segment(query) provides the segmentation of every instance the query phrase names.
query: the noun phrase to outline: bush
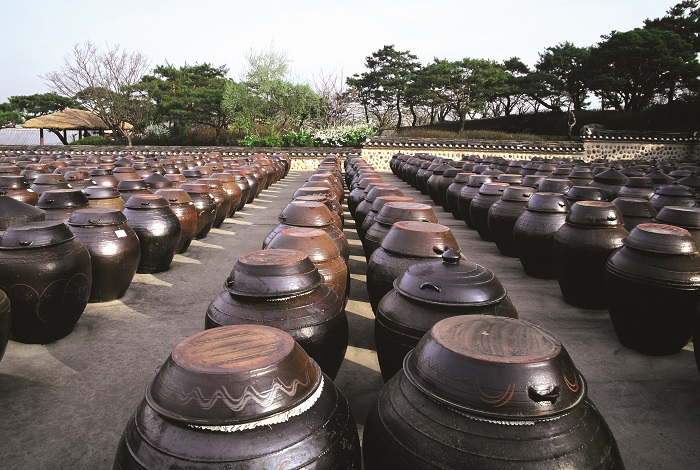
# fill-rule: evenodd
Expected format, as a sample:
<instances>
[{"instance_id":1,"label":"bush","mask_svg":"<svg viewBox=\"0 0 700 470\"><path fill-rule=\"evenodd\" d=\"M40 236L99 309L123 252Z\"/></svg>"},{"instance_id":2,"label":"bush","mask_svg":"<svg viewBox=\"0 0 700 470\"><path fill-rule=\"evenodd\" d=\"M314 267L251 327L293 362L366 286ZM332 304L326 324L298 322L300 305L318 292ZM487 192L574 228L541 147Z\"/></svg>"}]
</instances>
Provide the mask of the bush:
<instances>
[{"instance_id":1,"label":"bush","mask_svg":"<svg viewBox=\"0 0 700 470\"><path fill-rule=\"evenodd\" d=\"M365 138L375 132L373 127L363 124L364 125L344 126L319 130L314 129L310 130L301 130L298 132L287 132L281 136L276 134L271 134L260 137L256 135L248 135L238 141L239 145L246 146L287 147L359 147Z\"/></svg>"},{"instance_id":2,"label":"bush","mask_svg":"<svg viewBox=\"0 0 700 470\"><path fill-rule=\"evenodd\" d=\"M71 144L74 145L107 145L112 143L111 139L105 136L88 136L76 141Z\"/></svg>"}]
</instances>

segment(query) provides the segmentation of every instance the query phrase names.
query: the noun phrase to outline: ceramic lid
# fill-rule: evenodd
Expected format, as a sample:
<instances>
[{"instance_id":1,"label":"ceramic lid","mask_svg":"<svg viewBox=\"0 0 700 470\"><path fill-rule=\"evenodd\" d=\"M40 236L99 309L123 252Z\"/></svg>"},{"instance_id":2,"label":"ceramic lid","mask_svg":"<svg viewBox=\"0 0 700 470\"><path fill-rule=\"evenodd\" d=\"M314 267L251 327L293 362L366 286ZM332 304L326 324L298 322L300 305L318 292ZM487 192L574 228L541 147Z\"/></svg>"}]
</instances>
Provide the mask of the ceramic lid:
<instances>
[{"instance_id":1,"label":"ceramic lid","mask_svg":"<svg viewBox=\"0 0 700 470\"><path fill-rule=\"evenodd\" d=\"M626 187L641 188L654 188L654 182L651 178L642 176L637 176L635 177L630 177L625 184Z\"/></svg>"},{"instance_id":2,"label":"ceramic lid","mask_svg":"<svg viewBox=\"0 0 700 470\"><path fill-rule=\"evenodd\" d=\"M646 199L622 197L618 197L611 202L619 207L624 219L625 216L634 217L644 217L653 218L657 213L657 211L651 203Z\"/></svg>"},{"instance_id":3,"label":"ceramic lid","mask_svg":"<svg viewBox=\"0 0 700 470\"><path fill-rule=\"evenodd\" d=\"M0 239L0 249L9 250L14 250L46 247L56 245L74 239L75 235L71 232L68 226L62 222L53 220L51 221L39 221L9 226Z\"/></svg>"},{"instance_id":4,"label":"ceramic lid","mask_svg":"<svg viewBox=\"0 0 700 470\"><path fill-rule=\"evenodd\" d=\"M688 229L700 229L700 208L696 207L676 206L665 206L658 212L653 222L678 226Z\"/></svg>"},{"instance_id":5,"label":"ceramic lid","mask_svg":"<svg viewBox=\"0 0 700 470\"><path fill-rule=\"evenodd\" d=\"M595 201L605 201L606 197L603 191L598 188L590 186L581 186L575 185L570 188L565 194L568 199L578 201L586 200Z\"/></svg>"},{"instance_id":6,"label":"ceramic lid","mask_svg":"<svg viewBox=\"0 0 700 470\"><path fill-rule=\"evenodd\" d=\"M568 212L570 207L568 201L565 196L559 193L539 192L535 192L529 199L526 205L526 210L541 213L561 213L563 214Z\"/></svg>"},{"instance_id":7,"label":"ceramic lid","mask_svg":"<svg viewBox=\"0 0 700 470\"><path fill-rule=\"evenodd\" d=\"M287 225L307 227L321 227L333 224L333 216L329 209L321 202L312 201L294 200L289 203L281 212L278 217L279 222Z\"/></svg>"},{"instance_id":8,"label":"ceramic lid","mask_svg":"<svg viewBox=\"0 0 700 470\"><path fill-rule=\"evenodd\" d=\"M401 295L423 302L440 305L453 306L477 306L494 304L502 300L507 294L506 290L491 271L475 263L462 260L460 254L451 249L442 252L442 260L429 261L417 263L410 266L394 281L394 287Z\"/></svg>"},{"instance_id":9,"label":"ceramic lid","mask_svg":"<svg viewBox=\"0 0 700 470\"><path fill-rule=\"evenodd\" d=\"M225 289L230 293L235 295L266 298L290 296L310 291L323 283L323 277L309 258L304 252L298 250L277 248L253 251L243 255L239 258L224 285Z\"/></svg>"},{"instance_id":10,"label":"ceramic lid","mask_svg":"<svg viewBox=\"0 0 700 470\"><path fill-rule=\"evenodd\" d=\"M34 181L34 184L41 185L67 185L68 183L64 176L60 174L47 174L39 174Z\"/></svg>"},{"instance_id":11,"label":"ceramic lid","mask_svg":"<svg viewBox=\"0 0 700 470\"><path fill-rule=\"evenodd\" d=\"M506 183L512 185L521 185L523 181L523 176L516 174L499 174L496 179L497 182L502 183Z\"/></svg>"},{"instance_id":12,"label":"ceramic lid","mask_svg":"<svg viewBox=\"0 0 700 470\"><path fill-rule=\"evenodd\" d=\"M42 221L45 219L45 211L36 207L8 196L0 195L0 230L4 230L13 225L22 224L31 222Z\"/></svg>"},{"instance_id":13,"label":"ceramic lid","mask_svg":"<svg viewBox=\"0 0 700 470\"><path fill-rule=\"evenodd\" d=\"M80 209L73 212L70 217L67 223L72 226L101 226L118 225L126 222L127 218L120 210L112 208L90 208L86 209Z\"/></svg>"},{"instance_id":14,"label":"ceramic lid","mask_svg":"<svg viewBox=\"0 0 700 470\"><path fill-rule=\"evenodd\" d=\"M624 185L628 178L623 174L619 171L613 168L609 168L595 175L594 176L594 181L597 183L613 185Z\"/></svg>"},{"instance_id":15,"label":"ceramic lid","mask_svg":"<svg viewBox=\"0 0 700 470\"><path fill-rule=\"evenodd\" d=\"M460 171L455 175L453 183L463 184L467 184L470 177L476 175L473 173L464 171Z\"/></svg>"},{"instance_id":16,"label":"ceramic lid","mask_svg":"<svg viewBox=\"0 0 700 470\"><path fill-rule=\"evenodd\" d=\"M673 182L674 178L666 174L659 169L655 169L655 170L645 175L653 180L655 185L660 185L669 184Z\"/></svg>"},{"instance_id":17,"label":"ceramic lid","mask_svg":"<svg viewBox=\"0 0 700 470\"><path fill-rule=\"evenodd\" d=\"M455 251L460 252L458 243L449 227L437 223L417 221L400 221L394 223L387 234L380 243L381 248L395 254L414 257L428 257L432 258L440 256L441 252L450 248Z\"/></svg>"},{"instance_id":18,"label":"ceramic lid","mask_svg":"<svg viewBox=\"0 0 700 470\"><path fill-rule=\"evenodd\" d=\"M289 227L280 231L268 244L266 249L274 249L276 248L298 250L306 253L310 260L315 263L321 263L341 257L340 250L328 233L323 230L309 227Z\"/></svg>"},{"instance_id":19,"label":"ceramic lid","mask_svg":"<svg viewBox=\"0 0 700 470\"><path fill-rule=\"evenodd\" d=\"M125 205L126 209L139 210L161 209L164 208L169 207L169 203L163 196L152 194L135 194L129 198Z\"/></svg>"},{"instance_id":20,"label":"ceramic lid","mask_svg":"<svg viewBox=\"0 0 700 470\"><path fill-rule=\"evenodd\" d=\"M164 197L167 200L169 204L193 204L191 197L185 190L179 188L177 189L168 188L166 189L159 189L153 194Z\"/></svg>"},{"instance_id":21,"label":"ceramic lid","mask_svg":"<svg viewBox=\"0 0 700 470\"><path fill-rule=\"evenodd\" d=\"M500 196L510 185L506 183L496 182L489 183L485 183L480 186L478 194L483 195L490 195L494 196L498 195Z\"/></svg>"},{"instance_id":22,"label":"ceramic lid","mask_svg":"<svg viewBox=\"0 0 700 470\"><path fill-rule=\"evenodd\" d=\"M20 175L0 174L0 188L15 189L29 189L30 185L26 178Z\"/></svg>"},{"instance_id":23,"label":"ceramic lid","mask_svg":"<svg viewBox=\"0 0 700 470\"><path fill-rule=\"evenodd\" d=\"M623 244L628 247L647 252L674 255L685 255L698 253L698 249L695 240L687 230L676 226L653 223L646 223L638 225L630 231L629 235L623 240Z\"/></svg>"},{"instance_id":24,"label":"ceramic lid","mask_svg":"<svg viewBox=\"0 0 700 470\"><path fill-rule=\"evenodd\" d=\"M619 208L611 202L599 201L579 201L573 204L566 218L566 223L577 226L594 228L615 227L621 226L623 223L622 215Z\"/></svg>"},{"instance_id":25,"label":"ceramic lid","mask_svg":"<svg viewBox=\"0 0 700 470\"><path fill-rule=\"evenodd\" d=\"M391 185L376 185L367 192L365 199L368 203L372 203L377 197L382 196L387 196L391 195L396 196L403 196L402 191L398 187Z\"/></svg>"},{"instance_id":26,"label":"ceramic lid","mask_svg":"<svg viewBox=\"0 0 700 470\"><path fill-rule=\"evenodd\" d=\"M586 383L575 367L567 351L556 337L544 329L525 321L503 317L480 315L465 315L447 318L436 323L405 358L403 369L408 380L426 395L451 408L498 420L535 420L552 418L567 412L576 406L585 398L587 391Z\"/></svg>"},{"instance_id":27,"label":"ceramic lid","mask_svg":"<svg viewBox=\"0 0 700 470\"><path fill-rule=\"evenodd\" d=\"M171 188L173 185L173 181L170 179L158 173L152 173L144 178L144 181L149 189L156 189Z\"/></svg>"},{"instance_id":28,"label":"ceramic lid","mask_svg":"<svg viewBox=\"0 0 700 470\"><path fill-rule=\"evenodd\" d=\"M206 184L200 183L184 183L177 187L189 193L194 194L209 194L209 188Z\"/></svg>"},{"instance_id":29,"label":"ceramic lid","mask_svg":"<svg viewBox=\"0 0 700 470\"><path fill-rule=\"evenodd\" d=\"M696 193L692 188L679 184L667 184L659 187L653 195L658 195L674 197L695 197Z\"/></svg>"},{"instance_id":30,"label":"ceramic lid","mask_svg":"<svg viewBox=\"0 0 700 470\"><path fill-rule=\"evenodd\" d=\"M538 183L537 190L543 192L555 192L564 194L573 186L573 182L567 179L553 178L545 178Z\"/></svg>"},{"instance_id":31,"label":"ceramic lid","mask_svg":"<svg viewBox=\"0 0 700 470\"><path fill-rule=\"evenodd\" d=\"M73 208L85 206L89 204L89 201L86 195L79 189L56 189L44 191L39 198L36 206L42 209L67 208Z\"/></svg>"},{"instance_id":32,"label":"ceramic lid","mask_svg":"<svg viewBox=\"0 0 700 470\"><path fill-rule=\"evenodd\" d=\"M319 367L292 338L287 332L271 327L251 324L222 326L200 332L186 338L177 344L163 366L159 370L146 390L146 401L159 414L178 421L202 425L232 425L260 420L292 409L311 397L321 385L322 373Z\"/></svg>"},{"instance_id":33,"label":"ceramic lid","mask_svg":"<svg viewBox=\"0 0 700 470\"><path fill-rule=\"evenodd\" d=\"M500 199L504 201L517 202L527 202L534 193L535 195L535 189L530 187L520 186L507 186L504 190Z\"/></svg>"},{"instance_id":34,"label":"ceramic lid","mask_svg":"<svg viewBox=\"0 0 700 470\"><path fill-rule=\"evenodd\" d=\"M492 176L488 175L475 174L470 176L468 180L467 186L474 187L480 187L484 184L493 182L494 178Z\"/></svg>"},{"instance_id":35,"label":"ceramic lid","mask_svg":"<svg viewBox=\"0 0 700 470\"><path fill-rule=\"evenodd\" d=\"M94 199L107 199L121 197L119 191L115 187L107 186L90 186L82 190L89 200Z\"/></svg>"},{"instance_id":36,"label":"ceramic lid","mask_svg":"<svg viewBox=\"0 0 700 470\"><path fill-rule=\"evenodd\" d=\"M438 219L433 209L430 205L414 202L388 202L383 206L375 217L375 221L383 224L390 225L400 221L411 220L416 220L437 223Z\"/></svg>"}]
</instances>

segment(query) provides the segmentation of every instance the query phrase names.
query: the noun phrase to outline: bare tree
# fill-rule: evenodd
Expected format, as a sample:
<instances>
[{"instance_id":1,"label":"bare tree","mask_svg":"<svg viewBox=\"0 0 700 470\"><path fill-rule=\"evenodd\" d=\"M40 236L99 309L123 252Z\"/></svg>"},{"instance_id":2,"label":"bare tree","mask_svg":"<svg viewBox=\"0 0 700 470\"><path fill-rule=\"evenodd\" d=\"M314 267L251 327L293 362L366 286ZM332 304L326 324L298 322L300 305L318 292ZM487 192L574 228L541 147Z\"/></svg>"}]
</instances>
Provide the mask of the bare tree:
<instances>
[{"instance_id":1,"label":"bare tree","mask_svg":"<svg viewBox=\"0 0 700 470\"><path fill-rule=\"evenodd\" d=\"M322 99L322 111L319 124L321 128L335 127L351 123L357 120L358 116L354 105L355 101L351 93L348 91L342 69L329 72L322 70L314 77L313 87L316 92Z\"/></svg>"},{"instance_id":2,"label":"bare tree","mask_svg":"<svg viewBox=\"0 0 700 470\"><path fill-rule=\"evenodd\" d=\"M63 57L63 65L60 70L50 72L42 76L52 91L64 96L75 98L87 109L99 116L113 131L123 135L131 146L131 131L126 129L125 123L143 114L143 106L148 105L141 100L132 100L134 86L138 83L149 68L150 60L140 52L127 52L118 45L106 44L106 51L102 52L90 40L83 43L75 44L70 54ZM130 122L133 126L140 123Z\"/></svg>"}]
</instances>

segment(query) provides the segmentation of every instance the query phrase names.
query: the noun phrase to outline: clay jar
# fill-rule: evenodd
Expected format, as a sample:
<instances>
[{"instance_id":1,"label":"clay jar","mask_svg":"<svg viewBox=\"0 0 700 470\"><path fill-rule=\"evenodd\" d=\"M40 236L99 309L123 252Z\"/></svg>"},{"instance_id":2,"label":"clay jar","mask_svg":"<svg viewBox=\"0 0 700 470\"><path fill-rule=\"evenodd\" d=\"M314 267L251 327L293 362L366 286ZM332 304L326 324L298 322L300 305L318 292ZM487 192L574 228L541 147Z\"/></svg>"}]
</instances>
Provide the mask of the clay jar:
<instances>
[{"instance_id":1,"label":"clay jar","mask_svg":"<svg viewBox=\"0 0 700 470\"><path fill-rule=\"evenodd\" d=\"M45 190L66 189L70 189L70 186L63 176L59 174L39 174L29 188L40 196Z\"/></svg>"},{"instance_id":2,"label":"clay jar","mask_svg":"<svg viewBox=\"0 0 700 470\"><path fill-rule=\"evenodd\" d=\"M195 239L199 240L205 238L208 234L213 226L216 215L216 203L210 194L207 184L188 183L184 183L177 188L183 190L190 196L196 210L197 216L197 225Z\"/></svg>"},{"instance_id":3,"label":"clay jar","mask_svg":"<svg viewBox=\"0 0 700 470\"><path fill-rule=\"evenodd\" d=\"M209 189L210 196L214 199L216 206L216 215L213 224L213 228L220 228L231 209L231 205L232 201L230 196L224 189L221 181L214 178L200 178L194 183L201 184L206 184Z\"/></svg>"},{"instance_id":4,"label":"clay jar","mask_svg":"<svg viewBox=\"0 0 700 470\"><path fill-rule=\"evenodd\" d=\"M447 191L454 181L457 174L462 172L461 169L451 167L445 171L442 176L438 182L438 191L439 203L442 208L445 212L451 213L452 211L447 200Z\"/></svg>"},{"instance_id":5,"label":"clay jar","mask_svg":"<svg viewBox=\"0 0 700 470\"><path fill-rule=\"evenodd\" d=\"M490 208L487 217L487 222L489 231L500 253L509 257L517 257L517 251L514 244L513 237L513 228L520 215L525 212L526 206L531 196L535 193L535 189L522 186L509 186L504 190L500 200L496 201Z\"/></svg>"},{"instance_id":6,"label":"clay jar","mask_svg":"<svg viewBox=\"0 0 700 470\"><path fill-rule=\"evenodd\" d=\"M113 174L112 170L104 168L95 168L89 171L90 176L97 186L116 187L119 181Z\"/></svg>"},{"instance_id":7,"label":"clay jar","mask_svg":"<svg viewBox=\"0 0 700 470\"><path fill-rule=\"evenodd\" d=\"M47 343L62 338L71 332L85 309L89 298L92 279L92 270L89 252L83 245L75 241L75 237L65 223L57 221L42 221L10 226L0 240L0 288L8 295L12 308L11 330L13 339L24 343Z\"/></svg>"},{"instance_id":8,"label":"clay jar","mask_svg":"<svg viewBox=\"0 0 700 470\"><path fill-rule=\"evenodd\" d=\"M577 307L589 309L606 309L608 305L604 281L605 267L608 257L618 248L622 246L622 241L629 232L624 228L620 209L610 202L594 201L582 201L574 204L566 218L566 223L559 228L555 234L552 247L555 272L564 300L568 303Z\"/></svg>"},{"instance_id":9,"label":"clay jar","mask_svg":"<svg viewBox=\"0 0 700 470\"><path fill-rule=\"evenodd\" d=\"M241 205L241 201L243 196L243 193L236 180L235 176L229 173L213 173L210 177L220 180L223 188L227 193L231 199L231 206L227 217L232 217Z\"/></svg>"},{"instance_id":10,"label":"clay jar","mask_svg":"<svg viewBox=\"0 0 700 470\"><path fill-rule=\"evenodd\" d=\"M134 195L141 194L152 194L148 189L147 183L142 179L123 179L117 184L116 189L120 192L121 196L125 203L128 202L129 198Z\"/></svg>"},{"instance_id":11,"label":"clay jar","mask_svg":"<svg viewBox=\"0 0 700 470\"><path fill-rule=\"evenodd\" d=\"M651 223L637 225L623 241L623 246L614 252L607 261L605 281L609 303L608 310L618 338L624 346L646 354L663 355L678 353L691 339L694 316L700 295L700 255L696 242L686 230L678 227Z\"/></svg>"},{"instance_id":12,"label":"clay jar","mask_svg":"<svg viewBox=\"0 0 700 470\"><path fill-rule=\"evenodd\" d=\"M357 184L349 193L347 199L347 203L348 209L350 213L353 218L355 217L355 211L364 196L364 192L367 187L370 183L384 183L384 181L381 177L377 176L375 177L366 177L359 180Z\"/></svg>"},{"instance_id":13,"label":"clay jar","mask_svg":"<svg viewBox=\"0 0 700 470\"><path fill-rule=\"evenodd\" d=\"M628 231L630 231L639 224L646 223L651 223L657 212L653 205L646 199L621 197L617 197L612 202L619 208L623 218L624 226Z\"/></svg>"},{"instance_id":14,"label":"clay jar","mask_svg":"<svg viewBox=\"0 0 700 470\"><path fill-rule=\"evenodd\" d=\"M364 469L457 469L556 470L564 468L622 470L624 466L615 440L603 417L587 397L587 386L561 342L550 333L532 324L516 319L483 315L466 315L447 318L435 324L405 359L403 370L395 375L383 388L365 423L363 442Z\"/></svg>"},{"instance_id":15,"label":"clay jar","mask_svg":"<svg viewBox=\"0 0 700 470\"><path fill-rule=\"evenodd\" d=\"M694 190L686 186L678 184L662 185L656 190L654 194L650 199L651 203L657 211L661 210L664 206L680 206L691 207L696 206L696 194Z\"/></svg>"},{"instance_id":16,"label":"clay jar","mask_svg":"<svg viewBox=\"0 0 700 470\"><path fill-rule=\"evenodd\" d=\"M467 185L469 177L473 175L473 173L465 172L461 171L456 174L450 185L447 189L445 195L445 205L448 213L449 211L456 220L463 220L461 213L459 211L459 195L463 187Z\"/></svg>"},{"instance_id":17,"label":"clay jar","mask_svg":"<svg viewBox=\"0 0 700 470\"><path fill-rule=\"evenodd\" d=\"M278 218L280 223L273 229L272 229L263 242L262 248L265 248L278 233L285 228L292 227L304 227L317 228L322 230L329 234L331 238L338 248L345 262L348 263L350 250L348 241L343 231L335 225L331 212L322 202L308 201L291 201L281 212Z\"/></svg>"},{"instance_id":18,"label":"clay jar","mask_svg":"<svg viewBox=\"0 0 700 470\"><path fill-rule=\"evenodd\" d=\"M599 173L594 175L594 181L589 185L600 189L604 193L607 201L611 201L616 198L619 191L623 185L627 182L628 178L617 170L613 168L609 168Z\"/></svg>"},{"instance_id":19,"label":"clay jar","mask_svg":"<svg viewBox=\"0 0 700 470\"><path fill-rule=\"evenodd\" d=\"M231 169L229 170L225 170L225 173L230 174L234 177L234 181L238 186L241 191L241 197L239 202L236 208L236 211L242 210L250 197L252 192L251 187L247 179L244 174L239 170Z\"/></svg>"},{"instance_id":20,"label":"clay jar","mask_svg":"<svg viewBox=\"0 0 700 470\"><path fill-rule=\"evenodd\" d=\"M268 243L267 249L277 248L298 250L304 252L314 264L324 279L324 284L333 289L345 305L348 299L350 277L348 267L344 260L340 255L340 251L331 238L327 233L319 229L300 227L292 227L284 229Z\"/></svg>"},{"instance_id":21,"label":"clay jar","mask_svg":"<svg viewBox=\"0 0 700 470\"><path fill-rule=\"evenodd\" d=\"M22 202L35 206L38 201L39 195L30 189L30 185L25 177L17 175L8 175L0 174L0 193Z\"/></svg>"},{"instance_id":22,"label":"clay jar","mask_svg":"<svg viewBox=\"0 0 700 470\"><path fill-rule=\"evenodd\" d=\"M426 189L430 198L432 199L434 203L441 206L440 191L439 184L442 179L445 172L454 168L449 165L443 163L434 168L430 176L425 183Z\"/></svg>"},{"instance_id":23,"label":"clay jar","mask_svg":"<svg viewBox=\"0 0 700 470\"><path fill-rule=\"evenodd\" d=\"M108 186L91 186L82 190L88 199L89 203L88 207L97 209L100 208L110 208L122 211L125 206L125 202L116 188Z\"/></svg>"},{"instance_id":24,"label":"clay jar","mask_svg":"<svg viewBox=\"0 0 700 470\"><path fill-rule=\"evenodd\" d=\"M180 223L181 231L181 236L176 248L176 253L184 253L189 247L197 232L197 211L193 202L190 196L186 191L179 189L160 189L155 192L156 195L164 197L168 202L170 207L177 217Z\"/></svg>"},{"instance_id":25,"label":"clay jar","mask_svg":"<svg viewBox=\"0 0 700 470\"><path fill-rule=\"evenodd\" d=\"M404 196L401 190L394 186L386 184L382 184L380 185L374 185L367 193L364 199L359 204L355 211L356 229L360 240L364 239L366 232L363 228L364 219L367 217L376 198L382 196Z\"/></svg>"},{"instance_id":26,"label":"clay jar","mask_svg":"<svg viewBox=\"0 0 700 470\"><path fill-rule=\"evenodd\" d=\"M329 287L323 283L323 277L306 254L298 250L282 249L267 249L250 252L239 258L224 286L225 290L210 303L206 313L205 326L211 328L224 325L245 324L262 324L275 327L288 332L331 378L335 378L344 357L348 342L348 325L341 298Z\"/></svg>"},{"instance_id":27,"label":"clay jar","mask_svg":"<svg viewBox=\"0 0 700 470\"><path fill-rule=\"evenodd\" d=\"M288 334L277 329L259 325L236 325L207 330L186 338L176 345L169 357L147 387L145 399L141 402L122 435L115 456L114 469L156 468L271 468L361 469L361 461L358 433L347 402L340 391Z\"/></svg>"},{"instance_id":28,"label":"clay jar","mask_svg":"<svg viewBox=\"0 0 700 470\"><path fill-rule=\"evenodd\" d=\"M487 175L470 175L466 186L461 189L458 198L458 209L462 219L470 229L475 229L471 216L470 207L473 199L478 193L481 186L486 183L490 183L494 181L494 177Z\"/></svg>"},{"instance_id":29,"label":"clay jar","mask_svg":"<svg viewBox=\"0 0 700 470\"><path fill-rule=\"evenodd\" d=\"M375 314L380 300L392 289L394 280L410 266L431 258L439 258L443 252L450 248L459 253L459 246L453 234L449 228L443 225L429 222L407 221L401 221L395 223L381 242L380 247L374 251L368 262L367 271L367 287L370 304Z\"/></svg>"},{"instance_id":30,"label":"clay jar","mask_svg":"<svg viewBox=\"0 0 700 470\"><path fill-rule=\"evenodd\" d=\"M491 206L495 203L500 200L503 193L510 184L494 182L492 183L486 183L481 186L477 195L472 200L470 206L470 212L471 220L481 239L485 241L495 241L491 233L488 226L488 213Z\"/></svg>"},{"instance_id":31,"label":"clay jar","mask_svg":"<svg viewBox=\"0 0 700 470\"><path fill-rule=\"evenodd\" d=\"M403 361L407 353L416 346L421 338L438 321L452 316L475 314L493 315L517 318L517 312L507 295L507 291L491 271L477 264L461 260L459 254L450 249L442 253L442 260L421 262L410 266L397 278L393 288L379 302L376 314L374 333L378 359L382 375L385 382L402 369Z\"/></svg>"},{"instance_id":32,"label":"clay jar","mask_svg":"<svg viewBox=\"0 0 700 470\"><path fill-rule=\"evenodd\" d=\"M627 181L624 186L622 186L618 192L618 197L635 198L640 198L648 200L652 197L655 191L654 183L652 179L648 177L630 177Z\"/></svg>"},{"instance_id":33,"label":"clay jar","mask_svg":"<svg viewBox=\"0 0 700 470\"><path fill-rule=\"evenodd\" d=\"M548 279L556 279L552 251L552 246L555 233L565 222L569 207L568 201L563 195L555 193L534 193L526 205L525 211L517 220L513 228L513 241L516 253L526 274L533 277Z\"/></svg>"},{"instance_id":34,"label":"clay jar","mask_svg":"<svg viewBox=\"0 0 700 470\"><path fill-rule=\"evenodd\" d=\"M386 203L395 202L414 202L413 198L402 196L380 196L373 201L370 210L363 220L361 231L363 235L360 239L366 254L367 253L366 242L365 238L368 231L374 224L377 216ZM358 234L361 232L358 229ZM435 222L437 222L436 218Z\"/></svg>"},{"instance_id":35,"label":"clay jar","mask_svg":"<svg viewBox=\"0 0 700 470\"><path fill-rule=\"evenodd\" d=\"M37 203L37 207L45 211L45 219L66 222L74 211L79 209L88 207L89 201L86 195L80 189L59 189L55 190L47 190L42 193Z\"/></svg>"},{"instance_id":36,"label":"clay jar","mask_svg":"<svg viewBox=\"0 0 700 470\"><path fill-rule=\"evenodd\" d=\"M374 250L378 249L382 241L392 227L395 222L404 221L420 221L425 222L438 223L438 219L433 209L430 205L413 202L387 202L375 217L375 223L370 226L363 241L363 246L366 259L368 262Z\"/></svg>"},{"instance_id":37,"label":"clay jar","mask_svg":"<svg viewBox=\"0 0 700 470\"><path fill-rule=\"evenodd\" d=\"M141 256L136 273L155 273L167 270L172 262L181 234L181 230L179 220L164 197L152 194L144 195L139 194L131 197L127 203L124 212L128 225L137 233L141 247Z\"/></svg>"},{"instance_id":38,"label":"clay jar","mask_svg":"<svg viewBox=\"0 0 700 470\"><path fill-rule=\"evenodd\" d=\"M82 209L74 212L68 221L68 226L75 236L75 240L81 243L86 247L90 254L92 266L92 281L89 302L106 302L121 298L128 288L136 272L141 253L140 243L136 234L126 222L126 218L122 212L116 209Z\"/></svg>"}]
</instances>

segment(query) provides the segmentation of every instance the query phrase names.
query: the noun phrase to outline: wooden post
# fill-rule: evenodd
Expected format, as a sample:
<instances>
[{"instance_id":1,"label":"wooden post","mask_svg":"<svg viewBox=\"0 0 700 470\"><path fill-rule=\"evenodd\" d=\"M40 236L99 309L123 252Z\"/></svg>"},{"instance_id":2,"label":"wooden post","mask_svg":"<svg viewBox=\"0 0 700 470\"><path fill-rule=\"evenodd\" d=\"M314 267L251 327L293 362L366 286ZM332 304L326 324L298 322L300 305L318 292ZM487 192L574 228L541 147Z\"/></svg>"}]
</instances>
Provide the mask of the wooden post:
<instances>
[{"instance_id":1,"label":"wooden post","mask_svg":"<svg viewBox=\"0 0 700 470\"><path fill-rule=\"evenodd\" d=\"M40 146L43 146L44 144L44 129L42 128L40 128Z\"/></svg>"}]
</instances>

